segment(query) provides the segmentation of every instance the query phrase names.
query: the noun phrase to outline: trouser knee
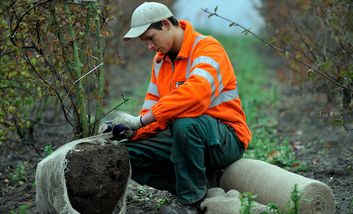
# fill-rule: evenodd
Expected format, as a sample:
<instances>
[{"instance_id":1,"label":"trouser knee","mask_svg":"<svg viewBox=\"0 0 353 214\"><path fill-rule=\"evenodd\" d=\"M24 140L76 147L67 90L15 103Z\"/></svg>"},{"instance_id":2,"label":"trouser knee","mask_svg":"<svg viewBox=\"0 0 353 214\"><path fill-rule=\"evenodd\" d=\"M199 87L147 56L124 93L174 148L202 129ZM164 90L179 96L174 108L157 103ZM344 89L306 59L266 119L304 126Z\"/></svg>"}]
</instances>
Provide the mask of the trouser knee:
<instances>
[{"instance_id":1,"label":"trouser knee","mask_svg":"<svg viewBox=\"0 0 353 214\"><path fill-rule=\"evenodd\" d=\"M171 131L174 138L177 136L179 140L186 140L190 139L190 135L193 135L200 136L200 132L199 121L197 121L197 118L177 118L179 119L175 119L171 127L172 129Z\"/></svg>"}]
</instances>

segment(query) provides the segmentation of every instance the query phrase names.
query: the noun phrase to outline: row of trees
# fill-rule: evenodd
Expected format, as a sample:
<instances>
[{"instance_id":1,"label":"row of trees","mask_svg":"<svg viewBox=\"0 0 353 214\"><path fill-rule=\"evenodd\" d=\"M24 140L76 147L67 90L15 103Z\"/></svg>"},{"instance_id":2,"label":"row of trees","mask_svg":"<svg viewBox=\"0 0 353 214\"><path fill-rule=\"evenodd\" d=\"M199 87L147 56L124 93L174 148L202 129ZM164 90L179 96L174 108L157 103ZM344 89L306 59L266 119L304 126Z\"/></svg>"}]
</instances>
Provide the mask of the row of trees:
<instances>
[{"instance_id":1,"label":"row of trees","mask_svg":"<svg viewBox=\"0 0 353 214\"><path fill-rule=\"evenodd\" d=\"M77 2L53 0L6 0L0 6L0 33L1 37L0 50L1 74L0 83L0 139L4 140L9 131L16 131L23 138L30 133L32 128L41 117L48 104L54 102L61 108L66 120L73 128L76 137L84 137L95 133L99 121L104 115L103 111L104 75L103 67L104 62L116 62L118 42L121 35L128 27L132 10L143 1L137 0L127 3L122 0L107 0L103 2L89 1ZM266 31L271 39L270 43L282 48L282 53L287 56L294 83L301 83L309 77L316 82L320 89L327 93L328 101L338 93L342 102L336 106L341 110L343 124L348 129L352 114L353 62L353 43L352 39L353 25L353 1L347 0L289 1L267 0L262 2L260 10L267 24ZM162 2L171 6L172 1ZM230 26L237 26L234 22Z\"/></svg>"}]
</instances>

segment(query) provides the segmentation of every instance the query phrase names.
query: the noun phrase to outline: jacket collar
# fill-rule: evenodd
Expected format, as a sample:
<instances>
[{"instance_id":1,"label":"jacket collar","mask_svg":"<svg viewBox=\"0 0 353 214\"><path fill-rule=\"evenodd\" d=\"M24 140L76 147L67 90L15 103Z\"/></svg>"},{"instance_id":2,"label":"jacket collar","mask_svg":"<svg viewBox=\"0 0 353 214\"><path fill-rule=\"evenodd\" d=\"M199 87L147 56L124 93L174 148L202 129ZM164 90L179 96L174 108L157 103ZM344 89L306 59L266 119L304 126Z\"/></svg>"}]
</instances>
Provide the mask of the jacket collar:
<instances>
[{"instance_id":1,"label":"jacket collar","mask_svg":"<svg viewBox=\"0 0 353 214\"><path fill-rule=\"evenodd\" d=\"M179 51L177 58L182 58L186 59L189 57L192 46L195 39L197 35L201 35L195 31L194 31L192 26L188 21L184 20L180 20L179 23L180 27L184 30L184 35L182 45L180 50ZM159 52L157 52L155 56L155 59L157 63L158 63L166 58L166 54L162 54Z\"/></svg>"}]
</instances>

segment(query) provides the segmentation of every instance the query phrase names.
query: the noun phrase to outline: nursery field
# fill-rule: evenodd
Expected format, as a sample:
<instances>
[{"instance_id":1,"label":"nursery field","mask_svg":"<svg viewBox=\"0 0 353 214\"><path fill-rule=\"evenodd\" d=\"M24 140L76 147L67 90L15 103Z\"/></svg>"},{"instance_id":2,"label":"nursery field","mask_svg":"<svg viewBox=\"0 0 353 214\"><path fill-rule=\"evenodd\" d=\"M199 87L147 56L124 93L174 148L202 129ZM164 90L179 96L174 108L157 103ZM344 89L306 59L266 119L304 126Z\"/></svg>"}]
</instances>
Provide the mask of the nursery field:
<instances>
[{"instance_id":1,"label":"nursery field","mask_svg":"<svg viewBox=\"0 0 353 214\"><path fill-rule=\"evenodd\" d=\"M263 160L299 174L322 181L332 188L336 199L336 213L353 213L353 185L352 181L353 175L353 135L342 127L330 123L329 118L320 115L324 101L324 95L316 93L307 93L303 95L304 91L309 91L314 87L310 84L304 85L299 91L299 87L278 80L276 72L280 67L280 62L269 62L268 58L270 53L254 40L247 37L232 38L216 35L228 51L228 52L236 71L240 96L247 115L248 122L253 134L253 139L248 150L243 157ZM69 127L64 123L64 119L56 116L55 107L45 109L45 115L42 121L56 122L57 126L50 126L43 122L36 127L33 141L4 143L1 145L0 176L1 180L0 213L36 213L34 176L37 163L51 151L68 142L72 138ZM137 113L142 104L149 77L150 55L144 57L136 63L128 63L123 66L107 66L106 70L109 77L109 92L105 99L106 109L110 108L121 102L120 93L125 93L129 100L118 109L133 113ZM169 193L133 183L129 187L127 213L135 214L140 213L156 213L161 205L169 202L174 198ZM40 148L37 152L35 148Z\"/></svg>"}]
</instances>

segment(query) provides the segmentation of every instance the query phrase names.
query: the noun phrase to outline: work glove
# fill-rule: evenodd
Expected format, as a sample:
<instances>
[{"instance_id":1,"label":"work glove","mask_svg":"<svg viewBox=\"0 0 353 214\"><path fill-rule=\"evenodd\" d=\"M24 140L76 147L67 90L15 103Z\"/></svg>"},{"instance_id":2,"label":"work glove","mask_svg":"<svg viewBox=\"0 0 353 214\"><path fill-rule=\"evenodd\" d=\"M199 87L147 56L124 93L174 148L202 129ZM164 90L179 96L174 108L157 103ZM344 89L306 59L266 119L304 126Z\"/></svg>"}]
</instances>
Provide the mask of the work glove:
<instances>
[{"instance_id":1,"label":"work glove","mask_svg":"<svg viewBox=\"0 0 353 214\"><path fill-rule=\"evenodd\" d=\"M113 140L118 140L127 139L131 137L135 134L135 131L132 130L121 124L117 124L119 125L113 125L112 128L112 132L114 137Z\"/></svg>"},{"instance_id":2,"label":"work glove","mask_svg":"<svg viewBox=\"0 0 353 214\"><path fill-rule=\"evenodd\" d=\"M112 124L115 125L123 125L129 129L132 130L136 130L142 127L143 125L141 121L141 116L133 116L129 114L124 112L119 111L118 110L117 115L114 120L113 118Z\"/></svg>"},{"instance_id":3,"label":"work glove","mask_svg":"<svg viewBox=\"0 0 353 214\"><path fill-rule=\"evenodd\" d=\"M99 134L104 133L111 132L112 130L113 124L112 126L112 121L105 121L107 122L103 122L99 125L98 132Z\"/></svg>"},{"instance_id":4,"label":"work glove","mask_svg":"<svg viewBox=\"0 0 353 214\"><path fill-rule=\"evenodd\" d=\"M110 140L119 140L126 139L131 137L135 134L133 130L131 130L124 125L120 124L116 125L113 125L113 121L108 121L101 123L99 128L98 133L103 133L112 132L113 136L114 137Z\"/></svg>"}]
</instances>

